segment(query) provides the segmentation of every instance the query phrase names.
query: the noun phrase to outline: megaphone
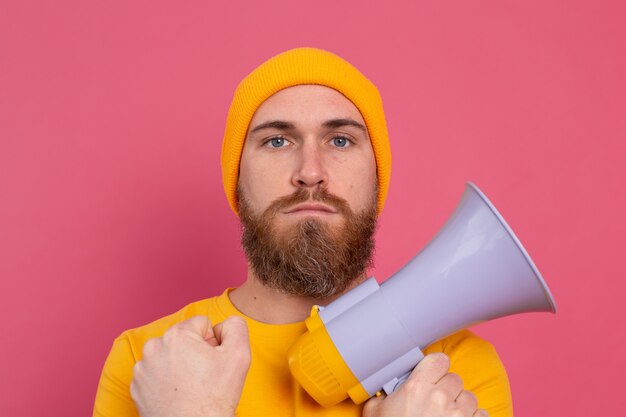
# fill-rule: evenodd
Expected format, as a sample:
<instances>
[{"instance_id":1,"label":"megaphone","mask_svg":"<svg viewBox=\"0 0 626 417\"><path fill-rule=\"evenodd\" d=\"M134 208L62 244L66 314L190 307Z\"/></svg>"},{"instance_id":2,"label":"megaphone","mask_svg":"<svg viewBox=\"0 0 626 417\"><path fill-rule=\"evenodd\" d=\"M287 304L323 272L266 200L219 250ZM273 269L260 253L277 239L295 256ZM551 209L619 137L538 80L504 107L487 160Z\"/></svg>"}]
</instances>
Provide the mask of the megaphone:
<instances>
[{"instance_id":1,"label":"megaphone","mask_svg":"<svg viewBox=\"0 0 626 417\"><path fill-rule=\"evenodd\" d=\"M542 276L514 233L487 197L469 181L459 204L449 220L428 245L400 270L380 286L373 276L325 307L314 306L310 317L305 320L307 330L288 351L289 368L295 379L321 406L332 406L349 397L358 405L382 390L390 394L407 378L411 371L424 356L421 350L432 343L462 329L491 319L524 312L556 312L556 304Z\"/></svg>"}]
</instances>

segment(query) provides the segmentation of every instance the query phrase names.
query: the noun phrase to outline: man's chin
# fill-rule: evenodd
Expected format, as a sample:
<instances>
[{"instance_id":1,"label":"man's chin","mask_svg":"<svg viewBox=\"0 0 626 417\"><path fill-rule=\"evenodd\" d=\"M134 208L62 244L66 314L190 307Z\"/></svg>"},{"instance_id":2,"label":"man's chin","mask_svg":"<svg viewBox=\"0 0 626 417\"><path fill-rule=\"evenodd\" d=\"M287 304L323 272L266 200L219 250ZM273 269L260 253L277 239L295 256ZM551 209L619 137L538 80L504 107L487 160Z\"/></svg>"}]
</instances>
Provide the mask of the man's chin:
<instances>
[{"instance_id":1,"label":"man's chin","mask_svg":"<svg viewBox=\"0 0 626 417\"><path fill-rule=\"evenodd\" d=\"M308 196L299 194L286 199L277 200L261 213L255 215L247 204L244 197L240 196L239 212L243 227L242 243L250 264L262 283L271 288L279 289L294 296L319 298L334 296L341 292L357 278L361 276L370 264L374 246L373 236L376 226L376 201L372 201L371 207L361 213L353 213L346 202L337 198L314 196L313 200L327 205L335 210L325 210L317 205L306 206ZM299 208L298 213L293 212L293 208Z\"/></svg>"}]
</instances>

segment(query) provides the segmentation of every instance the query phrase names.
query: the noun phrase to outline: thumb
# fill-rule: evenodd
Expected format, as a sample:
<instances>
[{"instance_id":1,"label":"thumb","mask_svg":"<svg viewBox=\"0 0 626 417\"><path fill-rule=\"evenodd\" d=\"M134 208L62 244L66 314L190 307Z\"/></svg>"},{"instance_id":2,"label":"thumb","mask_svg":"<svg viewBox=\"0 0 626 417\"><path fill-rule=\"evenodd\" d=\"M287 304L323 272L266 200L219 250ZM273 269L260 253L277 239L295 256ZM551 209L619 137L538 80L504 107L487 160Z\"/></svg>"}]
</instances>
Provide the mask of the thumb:
<instances>
[{"instance_id":1,"label":"thumb","mask_svg":"<svg viewBox=\"0 0 626 417\"><path fill-rule=\"evenodd\" d=\"M421 360L412 372L408 379L409 380L419 380L433 384L437 383L441 378L447 374L450 366L449 358L444 353L434 353L426 356Z\"/></svg>"},{"instance_id":2,"label":"thumb","mask_svg":"<svg viewBox=\"0 0 626 417\"><path fill-rule=\"evenodd\" d=\"M249 336L247 324L245 320L238 316L231 316L214 327L216 337L219 342L221 347L226 350L237 349L244 347L249 351Z\"/></svg>"}]
</instances>

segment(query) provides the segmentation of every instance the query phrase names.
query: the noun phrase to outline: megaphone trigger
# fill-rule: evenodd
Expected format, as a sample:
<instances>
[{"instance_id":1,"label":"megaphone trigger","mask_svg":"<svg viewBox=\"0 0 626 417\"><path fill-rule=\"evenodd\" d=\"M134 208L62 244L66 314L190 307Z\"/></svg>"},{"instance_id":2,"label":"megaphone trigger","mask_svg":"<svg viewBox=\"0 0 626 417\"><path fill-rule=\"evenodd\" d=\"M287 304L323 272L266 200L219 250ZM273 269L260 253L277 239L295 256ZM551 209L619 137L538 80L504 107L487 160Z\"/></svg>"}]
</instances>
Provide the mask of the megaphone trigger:
<instances>
[{"instance_id":1,"label":"megaphone trigger","mask_svg":"<svg viewBox=\"0 0 626 417\"><path fill-rule=\"evenodd\" d=\"M395 378L383 385L383 391L388 395L394 392L399 389L402 384L408 379L411 374L412 371L406 373L399 377Z\"/></svg>"}]
</instances>

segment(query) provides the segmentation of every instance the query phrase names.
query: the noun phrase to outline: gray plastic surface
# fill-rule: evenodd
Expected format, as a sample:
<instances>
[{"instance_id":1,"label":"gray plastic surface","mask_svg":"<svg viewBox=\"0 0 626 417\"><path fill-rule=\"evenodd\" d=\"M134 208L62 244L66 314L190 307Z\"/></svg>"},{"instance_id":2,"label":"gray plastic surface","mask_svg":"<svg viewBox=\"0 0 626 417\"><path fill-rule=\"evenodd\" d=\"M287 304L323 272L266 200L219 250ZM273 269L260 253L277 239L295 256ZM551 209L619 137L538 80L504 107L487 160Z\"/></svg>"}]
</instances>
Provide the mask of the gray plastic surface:
<instances>
[{"instance_id":1,"label":"gray plastic surface","mask_svg":"<svg viewBox=\"0 0 626 417\"><path fill-rule=\"evenodd\" d=\"M424 249L400 270L379 287L373 276L326 307L319 314L332 340L347 364L369 394L373 395L384 387L396 387L402 379L423 357L421 350L432 343L457 331L483 321L517 313L535 311L556 311L556 305L542 277L518 239L495 208L475 185L468 183L457 209L437 235Z\"/></svg>"}]
</instances>

